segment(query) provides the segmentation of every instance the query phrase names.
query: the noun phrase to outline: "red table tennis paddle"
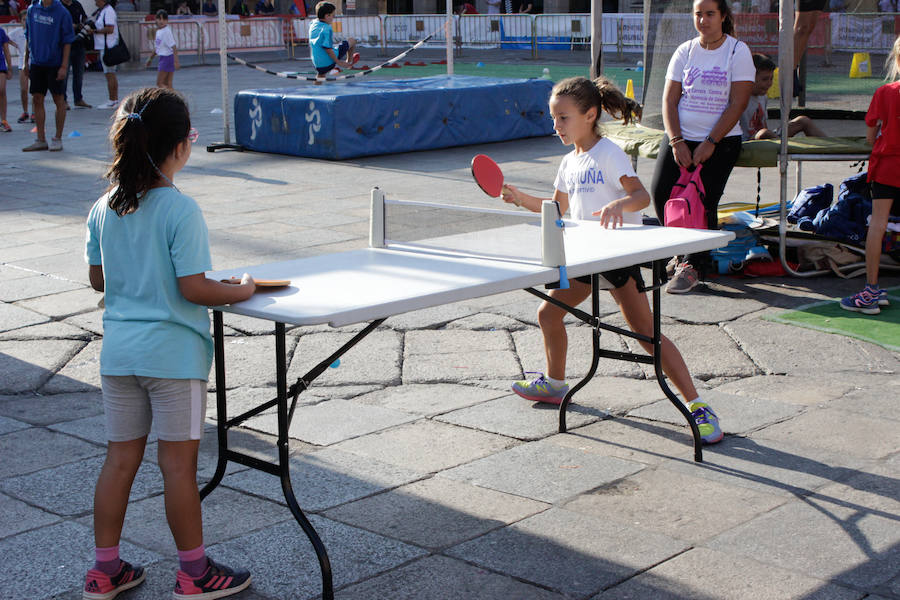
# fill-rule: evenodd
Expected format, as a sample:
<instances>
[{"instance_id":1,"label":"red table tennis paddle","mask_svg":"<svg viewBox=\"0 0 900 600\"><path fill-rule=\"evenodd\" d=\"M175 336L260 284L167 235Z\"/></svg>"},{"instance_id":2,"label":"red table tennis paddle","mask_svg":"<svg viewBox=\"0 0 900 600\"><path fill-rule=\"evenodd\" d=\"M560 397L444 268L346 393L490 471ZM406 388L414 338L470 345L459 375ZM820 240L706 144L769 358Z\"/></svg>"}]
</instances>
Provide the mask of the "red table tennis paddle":
<instances>
[{"instance_id":1,"label":"red table tennis paddle","mask_svg":"<svg viewBox=\"0 0 900 600\"><path fill-rule=\"evenodd\" d=\"M497 163L487 156L482 154L475 155L471 162L471 168L472 174L476 182L485 193L492 197L500 197L502 193L504 182L503 174Z\"/></svg>"}]
</instances>

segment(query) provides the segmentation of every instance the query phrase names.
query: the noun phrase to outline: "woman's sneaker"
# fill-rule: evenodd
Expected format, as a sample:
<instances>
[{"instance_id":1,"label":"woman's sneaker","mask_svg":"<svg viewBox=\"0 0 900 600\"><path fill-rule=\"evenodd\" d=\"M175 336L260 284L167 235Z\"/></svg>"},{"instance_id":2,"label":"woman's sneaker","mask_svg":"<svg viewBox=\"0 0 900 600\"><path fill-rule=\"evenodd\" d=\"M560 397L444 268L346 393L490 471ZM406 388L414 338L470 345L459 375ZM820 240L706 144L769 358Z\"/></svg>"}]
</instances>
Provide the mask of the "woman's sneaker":
<instances>
[{"instance_id":1,"label":"woman's sneaker","mask_svg":"<svg viewBox=\"0 0 900 600\"><path fill-rule=\"evenodd\" d=\"M173 596L175 600L212 600L235 594L247 588L251 582L251 575L248 571L236 570L208 559L209 565L206 571L199 577L193 578L180 569L176 576L176 582Z\"/></svg>"},{"instance_id":2,"label":"woman's sneaker","mask_svg":"<svg viewBox=\"0 0 900 600\"><path fill-rule=\"evenodd\" d=\"M531 381L524 380L513 383L511 387L512 391L521 397L532 401L541 402L558 405L561 403L568 391L569 387L566 383L559 388L554 387L544 376L542 373L535 373L539 376Z\"/></svg>"},{"instance_id":3,"label":"woman's sneaker","mask_svg":"<svg viewBox=\"0 0 900 600\"><path fill-rule=\"evenodd\" d=\"M717 415L713 411L706 403L700 402L694 402L689 405L689 410L697 425L703 443L708 444L713 444L722 440L724 434L720 428Z\"/></svg>"},{"instance_id":4,"label":"woman's sneaker","mask_svg":"<svg viewBox=\"0 0 900 600\"><path fill-rule=\"evenodd\" d=\"M141 566L134 567L129 563L122 561L119 572L112 576L106 574L96 569L90 569L87 574L82 596L83 600L111 600L124 591L140 585L145 579L146 575L145 571Z\"/></svg>"},{"instance_id":5,"label":"woman's sneaker","mask_svg":"<svg viewBox=\"0 0 900 600\"><path fill-rule=\"evenodd\" d=\"M871 288L867 285L861 292L845 298L840 301L840 305L843 309L854 312L871 315L880 314L881 295L880 290ZM883 299L887 302L886 293Z\"/></svg>"},{"instance_id":6,"label":"woman's sneaker","mask_svg":"<svg viewBox=\"0 0 900 600\"><path fill-rule=\"evenodd\" d=\"M6 120L0 120L0 131L5 132L10 132L13 130L12 129Z\"/></svg>"},{"instance_id":7,"label":"woman's sneaker","mask_svg":"<svg viewBox=\"0 0 900 600\"><path fill-rule=\"evenodd\" d=\"M687 293L696 287L699 282L699 273L688 263L682 263L677 266L674 274L672 278L668 283L665 289L666 293L676 294Z\"/></svg>"}]
</instances>

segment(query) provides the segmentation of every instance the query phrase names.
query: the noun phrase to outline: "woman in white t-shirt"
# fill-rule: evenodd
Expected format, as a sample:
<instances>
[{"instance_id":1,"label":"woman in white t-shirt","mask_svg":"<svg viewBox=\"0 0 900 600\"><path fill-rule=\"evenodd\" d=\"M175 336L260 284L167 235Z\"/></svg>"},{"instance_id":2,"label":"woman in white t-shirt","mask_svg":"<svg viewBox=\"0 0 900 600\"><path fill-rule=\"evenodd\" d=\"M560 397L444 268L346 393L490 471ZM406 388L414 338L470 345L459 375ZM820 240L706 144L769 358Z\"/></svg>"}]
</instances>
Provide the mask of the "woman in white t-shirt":
<instances>
[{"instance_id":1,"label":"woman in white t-shirt","mask_svg":"<svg viewBox=\"0 0 900 600\"><path fill-rule=\"evenodd\" d=\"M111 109L118 107L118 83L116 74L117 66L108 66L103 63L103 57L105 49L117 45L119 40L119 32L117 24L117 15L113 6L106 0L94 0L98 10L91 16L94 23L92 30L94 41L94 49L100 53L100 63L106 78L109 100L97 106L98 109Z\"/></svg>"},{"instance_id":2,"label":"woman in white t-shirt","mask_svg":"<svg viewBox=\"0 0 900 600\"><path fill-rule=\"evenodd\" d=\"M549 103L555 131L564 144L574 146L574 150L563 158L558 171L552 200L558 203L560 214L570 211L574 220L598 220L606 227L615 228L624 224L641 225L640 211L649 205L650 197L633 170L631 162L621 149L604 136L599 123L602 110L627 123L640 116L640 107L632 100L628 99L608 80L602 77L592 81L579 77L562 80L554 86ZM546 300L539 306L538 315L547 361L547 377L542 372L532 381L518 381L512 384L512 391L527 400L559 405L570 389L565 382L567 350L567 336L564 320L566 311ZM661 343L661 359L663 370L676 387L696 422L704 443L714 443L723 439L716 415L699 397L683 358L675 345L663 335ZM601 273L611 287L610 291L630 329L649 338L653 333L653 319L639 266L634 266ZM570 280L568 288L550 290L550 296L569 306L577 306L591 295L591 276ZM540 213L544 199L527 194L512 185L504 185L503 201ZM653 354L653 344L639 341L646 352Z\"/></svg>"},{"instance_id":3,"label":"woman in white t-shirt","mask_svg":"<svg viewBox=\"0 0 900 600\"><path fill-rule=\"evenodd\" d=\"M653 198L657 216L662 220L666 203L679 176L681 167L688 168L703 164L701 176L706 192L705 203L708 229L717 229L717 207L729 176L737 160L741 146L739 119L747 105L755 77L755 69L749 48L734 37L734 20L726 0L695 0L693 6L694 26L700 35L680 45L669 62L663 99L663 117L666 133L660 147L652 184ZM680 257L666 291L672 293L685 293L694 288L703 274L712 267L709 252Z\"/></svg>"}]
</instances>

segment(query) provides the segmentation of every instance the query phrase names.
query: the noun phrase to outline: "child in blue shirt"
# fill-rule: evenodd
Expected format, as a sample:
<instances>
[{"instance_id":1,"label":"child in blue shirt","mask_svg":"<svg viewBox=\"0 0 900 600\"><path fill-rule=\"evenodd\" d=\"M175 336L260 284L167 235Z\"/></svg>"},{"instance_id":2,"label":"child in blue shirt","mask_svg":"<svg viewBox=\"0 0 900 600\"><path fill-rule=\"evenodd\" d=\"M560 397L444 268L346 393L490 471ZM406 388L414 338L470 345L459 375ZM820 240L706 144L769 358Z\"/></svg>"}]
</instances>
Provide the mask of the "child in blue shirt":
<instances>
[{"instance_id":1,"label":"child in blue shirt","mask_svg":"<svg viewBox=\"0 0 900 600\"><path fill-rule=\"evenodd\" d=\"M101 382L108 442L106 458L97 481L94 500L95 565L86 573L84 599L108 599L145 581L145 570L119 559L119 543L132 482L141 463L152 421L158 440L158 463L163 475L166 516L178 551L179 563L173 597L177 600L221 598L249 587L251 573L222 566L205 556L200 501L196 478L198 450L205 417L207 380L214 353L207 306L232 303L247 299L256 291L254 282L246 273L238 286L207 279L205 272L211 269L207 227L196 201L178 191L172 180L188 161L195 135L185 101L178 93L166 88L145 88L130 95L122 104L110 131L113 159L106 175L112 186L92 207L87 222L86 256L92 288L105 292L104 335L100 359Z\"/></svg>"},{"instance_id":2,"label":"child in blue shirt","mask_svg":"<svg viewBox=\"0 0 900 600\"><path fill-rule=\"evenodd\" d=\"M355 52L356 40L352 38L342 41L338 46L334 46L332 23L334 19L336 9L334 4L323 0L316 5L316 20L312 21L309 28L309 43L312 62L320 76L324 76L337 66L349 68L359 60L359 54ZM352 57L350 61L343 60L348 56Z\"/></svg>"}]
</instances>

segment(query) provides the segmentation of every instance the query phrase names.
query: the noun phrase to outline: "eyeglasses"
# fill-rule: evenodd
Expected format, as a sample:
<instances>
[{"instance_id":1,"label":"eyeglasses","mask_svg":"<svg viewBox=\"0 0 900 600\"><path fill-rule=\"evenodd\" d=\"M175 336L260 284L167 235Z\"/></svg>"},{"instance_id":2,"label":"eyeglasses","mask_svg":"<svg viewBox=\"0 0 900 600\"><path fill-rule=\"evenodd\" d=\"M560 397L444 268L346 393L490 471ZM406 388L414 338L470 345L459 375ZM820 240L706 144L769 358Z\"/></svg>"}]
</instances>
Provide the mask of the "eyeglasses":
<instances>
[{"instance_id":1,"label":"eyeglasses","mask_svg":"<svg viewBox=\"0 0 900 600\"><path fill-rule=\"evenodd\" d=\"M199 131L195 128L191 128L188 133L187 138L191 143L196 143L199 137Z\"/></svg>"}]
</instances>

